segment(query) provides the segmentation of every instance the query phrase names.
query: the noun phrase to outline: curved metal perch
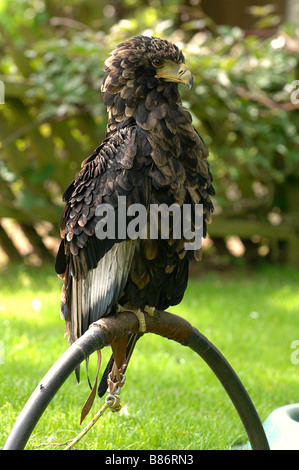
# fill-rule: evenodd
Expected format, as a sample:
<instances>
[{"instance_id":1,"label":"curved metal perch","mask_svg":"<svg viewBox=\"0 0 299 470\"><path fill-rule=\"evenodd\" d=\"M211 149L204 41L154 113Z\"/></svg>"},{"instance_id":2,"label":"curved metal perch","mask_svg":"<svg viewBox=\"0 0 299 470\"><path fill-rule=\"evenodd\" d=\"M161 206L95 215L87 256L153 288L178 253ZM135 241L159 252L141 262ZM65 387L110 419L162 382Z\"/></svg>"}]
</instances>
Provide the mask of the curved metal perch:
<instances>
[{"instance_id":1,"label":"curved metal perch","mask_svg":"<svg viewBox=\"0 0 299 470\"><path fill-rule=\"evenodd\" d=\"M87 332L68 348L47 373L34 391L21 412L5 443L3 450L19 450L24 448L35 426L50 402L67 378L83 360L95 351L109 345L113 338L114 341L131 332L138 332L139 325L135 315L129 311L117 316L106 317L93 324ZM179 316L167 312L161 311L153 317L146 315L147 332L151 332L175 341L190 348L202 357L216 375L232 401L243 423L253 450L269 450L268 442L261 422L254 406L244 387L232 368L215 346L188 322Z\"/></svg>"}]
</instances>

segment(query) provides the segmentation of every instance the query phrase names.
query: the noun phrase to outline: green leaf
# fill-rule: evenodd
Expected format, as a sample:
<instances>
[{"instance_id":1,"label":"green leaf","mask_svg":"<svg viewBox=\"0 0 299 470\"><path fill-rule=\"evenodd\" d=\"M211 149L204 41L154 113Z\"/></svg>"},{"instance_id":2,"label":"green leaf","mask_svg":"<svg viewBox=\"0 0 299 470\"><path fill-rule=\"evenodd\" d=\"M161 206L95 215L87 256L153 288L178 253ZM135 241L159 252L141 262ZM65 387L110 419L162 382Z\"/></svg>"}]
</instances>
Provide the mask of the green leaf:
<instances>
[{"instance_id":1,"label":"green leaf","mask_svg":"<svg viewBox=\"0 0 299 470\"><path fill-rule=\"evenodd\" d=\"M50 163L36 169L32 167L28 167L24 172L23 170L23 176L29 181L34 184L40 184L51 178L54 174L56 170L55 165Z\"/></svg>"}]
</instances>

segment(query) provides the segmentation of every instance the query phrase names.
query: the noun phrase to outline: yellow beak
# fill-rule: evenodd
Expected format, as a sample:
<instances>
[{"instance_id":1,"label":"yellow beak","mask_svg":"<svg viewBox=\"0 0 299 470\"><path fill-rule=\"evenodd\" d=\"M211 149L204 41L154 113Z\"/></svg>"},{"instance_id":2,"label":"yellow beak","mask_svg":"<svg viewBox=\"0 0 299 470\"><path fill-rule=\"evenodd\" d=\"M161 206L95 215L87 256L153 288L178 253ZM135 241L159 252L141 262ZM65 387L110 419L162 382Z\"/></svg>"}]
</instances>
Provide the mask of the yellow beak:
<instances>
[{"instance_id":1,"label":"yellow beak","mask_svg":"<svg viewBox=\"0 0 299 470\"><path fill-rule=\"evenodd\" d=\"M168 82L176 82L188 86L189 90L191 90L193 83L193 77L187 66L183 63L178 64L170 61L165 61L165 65L156 71L159 72L154 76L157 78L161 78Z\"/></svg>"}]
</instances>

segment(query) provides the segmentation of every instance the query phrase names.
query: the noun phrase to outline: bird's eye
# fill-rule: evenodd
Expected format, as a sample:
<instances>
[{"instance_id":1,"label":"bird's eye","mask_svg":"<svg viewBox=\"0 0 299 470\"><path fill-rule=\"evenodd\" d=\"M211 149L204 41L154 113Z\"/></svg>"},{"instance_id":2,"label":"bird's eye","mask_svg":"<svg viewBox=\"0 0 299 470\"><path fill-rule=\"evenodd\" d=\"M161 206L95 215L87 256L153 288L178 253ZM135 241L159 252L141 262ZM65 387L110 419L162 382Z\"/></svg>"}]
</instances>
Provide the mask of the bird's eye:
<instances>
[{"instance_id":1,"label":"bird's eye","mask_svg":"<svg viewBox=\"0 0 299 470\"><path fill-rule=\"evenodd\" d=\"M153 58L152 63L155 66L153 67L160 68L164 65L164 61L161 59L154 59Z\"/></svg>"}]
</instances>

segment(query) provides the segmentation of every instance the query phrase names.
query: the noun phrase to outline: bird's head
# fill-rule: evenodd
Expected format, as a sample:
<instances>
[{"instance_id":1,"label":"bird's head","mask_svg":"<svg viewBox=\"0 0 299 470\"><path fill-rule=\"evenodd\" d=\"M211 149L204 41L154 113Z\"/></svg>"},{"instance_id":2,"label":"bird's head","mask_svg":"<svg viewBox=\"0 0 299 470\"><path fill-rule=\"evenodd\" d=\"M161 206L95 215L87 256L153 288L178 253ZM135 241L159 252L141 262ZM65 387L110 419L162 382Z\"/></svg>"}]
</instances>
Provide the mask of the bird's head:
<instances>
[{"instance_id":1,"label":"bird's head","mask_svg":"<svg viewBox=\"0 0 299 470\"><path fill-rule=\"evenodd\" d=\"M137 81L139 85L146 85L150 90L162 82L173 83L180 83L187 86L191 89L193 82L193 78L185 63L184 55L176 45L164 39L154 37L140 36L128 40L117 46L105 63L104 70L106 73L102 87L102 91L114 94L119 92L123 86L133 86L133 81Z\"/></svg>"}]
</instances>

